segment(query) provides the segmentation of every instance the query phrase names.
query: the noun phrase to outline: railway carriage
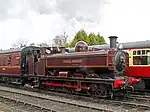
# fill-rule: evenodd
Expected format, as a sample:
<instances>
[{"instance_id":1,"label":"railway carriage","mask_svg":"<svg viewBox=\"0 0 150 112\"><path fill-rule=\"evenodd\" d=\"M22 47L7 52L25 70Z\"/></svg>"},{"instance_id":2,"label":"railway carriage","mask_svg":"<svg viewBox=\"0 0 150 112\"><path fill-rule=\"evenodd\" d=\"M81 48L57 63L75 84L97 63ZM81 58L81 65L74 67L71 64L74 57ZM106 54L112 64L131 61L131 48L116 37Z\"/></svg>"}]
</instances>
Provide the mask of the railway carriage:
<instances>
[{"instance_id":1,"label":"railway carriage","mask_svg":"<svg viewBox=\"0 0 150 112\"><path fill-rule=\"evenodd\" d=\"M115 91L126 90L133 87L131 86L139 81L139 78L129 77L125 76L125 72L129 62L128 57L128 53L116 48L116 42L117 36L110 36L110 49L104 50L90 51L87 44L85 42L81 41L78 42L75 47L75 52L70 53L66 52L67 49L63 47L40 47L30 46L20 49L12 49L8 51L0 51L0 77L1 81L8 83L12 83L33 86L31 87L46 88L52 90L58 90L75 92L79 92L88 94L100 97L105 97L112 96Z\"/></svg>"},{"instance_id":2,"label":"railway carriage","mask_svg":"<svg viewBox=\"0 0 150 112\"><path fill-rule=\"evenodd\" d=\"M4 51L0 51L0 70L1 76L3 74L7 75L5 74L10 74L19 75L20 73L20 57L21 53L20 55L20 49L9 49L11 50Z\"/></svg>"},{"instance_id":3,"label":"railway carriage","mask_svg":"<svg viewBox=\"0 0 150 112\"><path fill-rule=\"evenodd\" d=\"M129 52L129 65L126 70L126 74L127 76L131 76L135 77L140 78L142 79L140 83L141 84L136 85L137 88L143 89L145 88L150 89L150 48L138 48L134 49L135 48L131 49L125 50Z\"/></svg>"}]
</instances>

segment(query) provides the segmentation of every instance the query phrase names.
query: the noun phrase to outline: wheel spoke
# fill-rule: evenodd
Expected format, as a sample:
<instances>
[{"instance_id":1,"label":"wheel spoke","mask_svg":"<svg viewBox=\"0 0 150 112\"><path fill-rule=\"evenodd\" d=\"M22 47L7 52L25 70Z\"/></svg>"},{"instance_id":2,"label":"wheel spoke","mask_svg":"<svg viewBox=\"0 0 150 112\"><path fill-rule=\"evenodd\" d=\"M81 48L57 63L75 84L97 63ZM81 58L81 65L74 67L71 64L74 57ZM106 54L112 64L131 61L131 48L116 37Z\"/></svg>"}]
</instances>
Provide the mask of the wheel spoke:
<instances>
[{"instance_id":1,"label":"wheel spoke","mask_svg":"<svg viewBox=\"0 0 150 112\"><path fill-rule=\"evenodd\" d=\"M107 87L106 89L105 85L100 85L92 84L91 87L90 93L92 96L101 97L106 97L107 95Z\"/></svg>"},{"instance_id":2,"label":"wheel spoke","mask_svg":"<svg viewBox=\"0 0 150 112\"><path fill-rule=\"evenodd\" d=\"M95 92L99 95L101 94L97 91Z\"/></svg>"}]
</instances>

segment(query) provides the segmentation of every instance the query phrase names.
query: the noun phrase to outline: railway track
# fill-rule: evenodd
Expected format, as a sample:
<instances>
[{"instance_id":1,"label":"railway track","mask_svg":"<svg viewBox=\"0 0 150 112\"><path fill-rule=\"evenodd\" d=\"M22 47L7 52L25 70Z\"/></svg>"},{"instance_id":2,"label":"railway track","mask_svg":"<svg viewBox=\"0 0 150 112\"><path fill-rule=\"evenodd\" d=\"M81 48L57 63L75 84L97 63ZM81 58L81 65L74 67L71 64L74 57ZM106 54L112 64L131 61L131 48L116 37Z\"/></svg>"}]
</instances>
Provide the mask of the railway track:
<instances>
[{"instance_id":1,"label":"railway track","mask_svg":"<svg viewBox=\"0 0 150 112\"><path fill-rule=\"evenodd\" d=\"M57 97L45 95L34 92L32 92L21 90L16 89L12 88L4 87L0 87L0 97L6 99L12 100L17 102L25 104L39 108L41 108L41 110L56 112L69 112L74 111L79 112L83 111L92 112L100 112L98 111L113 112L113 111L109 110L111 109L105 108L102 107L105 105L100 105L88 102L75 101L75 100L63 98L61 97ZM106 105L104 106L106 107Z\"/></svg>"},{"instance_id":2,"label":"railway track","mask_svg":"<svg viewBox=\"0 0 150 112\"><path fill-rule=\"evenodd\" d=\"M140 102L138 103L142 102L143 103L144 102L148 104L149 104L150 107L150 96L148 95L139 95L135 94L131 94L125 98L129 99L127 100L132 100Z\"/></svg>"},{"instance_id":3,"label":"railway track","mask_svg":"<svg viewBox=\"0 0 150 112\"><path fill-rule=\"evenodd\" d=\"M20 102L16 103L16 102L11 100L11 101L7 99L1 98L0 99L0 112L45 112L45 110L41 110L40 108L34 107L32 105L32 107L29 105L25 105L22 103L18 103Z\"/></svg>"},{"instance_id":4,"label":"railway track","mask_svg":"<svg viewBox=\"0 0 150 112\"><path fill-rule=\"evenodd\" d=\"M17 102L21 102L21 103L36 107L46 111L61 112L67 112L74 111L79 112L85 110L87 111L85 112L97 112L101 111L110 112L125 112L130 111L135 112L139 111L141 112L146 110L150 110L150 106L149 103L140 103L134 100L126 100L115 99L113 100L100 99L87 97L74 95L68 95L61 93L48 92L50 93L48 94L43 94L35 92L22 90L22 89L11 88L9 87L0 86L0 97L5 99L9 99ZM131 99L131 95L130 98Z\"/></svg>"}]
</instances>

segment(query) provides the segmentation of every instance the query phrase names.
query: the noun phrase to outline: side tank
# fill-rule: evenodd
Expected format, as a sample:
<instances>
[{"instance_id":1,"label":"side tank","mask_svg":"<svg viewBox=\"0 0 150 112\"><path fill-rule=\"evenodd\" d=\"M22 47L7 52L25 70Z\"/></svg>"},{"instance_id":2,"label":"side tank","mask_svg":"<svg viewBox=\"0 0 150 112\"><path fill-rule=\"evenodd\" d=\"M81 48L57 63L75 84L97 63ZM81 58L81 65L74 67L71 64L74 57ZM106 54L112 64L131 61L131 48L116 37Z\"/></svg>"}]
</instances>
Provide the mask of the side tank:
<instances>
[{"instance_id":1,"label":"side tank","mask_svg":"<svg viewBox=\"0 0 150 112\"><path fill-rule=\"evenodd\" d=\"M77 43L75 48L76 50L76 52L70 53L61 53L49 55L47 55L46 60L46 68L50 70L56 70L71 71L71 70L75 72L75 71L79 71L79 69L83 69L87 71L91 71L93 73L100 74L104 74L109 72L117 74L123 74L124 70L125 72L126 64L128 63L126 59L127 54L121 50L118 50L116 47L116 41L118 37L114 36L110 36L109 38L110 40L110 44L111 48L108 50L90 51L89 52L87 44L85 42L81 41Z\"/></svg>"}]
</instances>

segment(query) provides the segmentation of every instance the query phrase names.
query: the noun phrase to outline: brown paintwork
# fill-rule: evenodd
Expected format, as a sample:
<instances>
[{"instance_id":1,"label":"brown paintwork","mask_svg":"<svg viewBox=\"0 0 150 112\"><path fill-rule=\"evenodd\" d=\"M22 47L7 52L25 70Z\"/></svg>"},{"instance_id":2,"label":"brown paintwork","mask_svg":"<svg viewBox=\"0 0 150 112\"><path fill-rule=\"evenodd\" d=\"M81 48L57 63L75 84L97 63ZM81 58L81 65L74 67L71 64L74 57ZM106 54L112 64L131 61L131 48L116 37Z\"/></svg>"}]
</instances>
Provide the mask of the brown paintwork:
<instances>
[{"instance_id":1,"label":"brown paintwork","mask_svg":"<svg viewBox=\"0 0 150 112\"><path fill-rule=\"evenodd\" d=\"M20 60L21 54L18 50L18 52L13 52L11 53L7 52L9 53L0 54L0 73L11 74L15 74L19 75L20 73ZM8 64L8 57L11 56L11 62L12 63ZM4 60L5 57L5 62L3 62Z\"/></svg>"},{"instance_id":2,"label":"brown paintwork","mask_svg":"<svg viewBox=\"0 0 150 112\"><path fill-rule=\"evenodd\" d=\"M114 65L112 59L116 51L113 51L109 52L105 51L99 52L101 51L96 51L94 52L83 52L64 54L56 54L47 56L47 60L46 67L51 68L64 68L68 67L66 68L82 67L87 67L94 68L92 67L96 68L94 67L107 68L109 66L111 66L111 68L115 68L113 67ZM110 64L112 65L109 65Z\"/></svg>"},{"instance_id":3,"label":"brown paintwork","mask_svg":"<svg viewBox=\"0 0 150 112\"><path fill-rule=\"evenodd\" d=\"M45 67L46 65L46 61L45 57L46 55L46 51L45 53L46 48L42 47L44 48L40 48L41 54L41 56L38 63L38 74L42 75L46 75Z\"/></svg>"},{"instance_id":4,"label":"brown paintwork","mask_svg":"<svg viewBox=\"0 0 150 112\"><path fill-rule=\"evenodd\" d=\"M72 58L68 59L70 58L67 59L62 59L64 58L60 59L55 58L57 59L49 59L51 58L47 59L47 66L50 66L53 67L51 66L58 67L56 66L60 67L60 66L64 67L68 66L66 67L73 67L88 66L106 66L107 65L106 61L107 61L105 57L93 57L89 58L80 58L81 61L75 61L80 59L76 58L72 59L74 58L70 59ZM71 63L66 63L69 62Z\"/></svg>"},{"instance_id":5,"label":"brown paintwork","mask_svg":"<svg viewBox=\"0 0 150 112\"><path fill-rule=\"evenodd\" d=\"M2 51L0 53L0 73L5 74L13 74L13 75L15 74L20 75L21 73L20 68L21 70L20 65L21 64L20 61L21 63L20 57L21 59L21 55L22 49L18 49L20 50L16 49L16 50L14 49L10 50ZM34 66L33 57L31 56L28 61L29 74L34 74L34 68L35 70ZM36 71L37 71L43 75L44 74L45 76L45 66L41 65L40 61L38 64L37 62ZM8 57L11 56L11 62L9 65L8 61ZM5 60L5 63L3 62L3 58L7 58Z\"/></svg>"},{"instance_id":6,"label":"brown paintwork","mask_svg":"<svg viewBox=\"0 0 150 112\"><path fill-rule=\"evenodd\" d=\"M40 61L39 59L38 66L38 73L41 75L46 75L45 70L45 62L46 60L45 59L41 59Z\"/></svg>"},{"instance_id":7,"label":"brown paintwork","mask_svg":"<svg viewBox=\"0 0 150 112\"><path fill-rule=\"evenodd\" d=\"M45 57L50 58L57 58L55 57L59 58L63 58L76 57L81 57L79 58L84 57L90 57L91 55L96 56L107 56L107 51L94 51L90 52L79 52L67 53L63 53L48 55Z\"/></svg>"},{"instance_id":8,"label":"brown paintwork","mask_svg":"<svg viewBox=\"0 0 150 112\"><path fill-rule=\"evenodd\" d=\"M34 74L34 61L32 56L28 58L28 68L29 74Z\"/></svg>"},{"instance_id":9,"label":"brown paintwork","mask_svg":"<svg viewBox=\"0 0 150 112\"><path fill-rule=\"evenodd\" d=\"M71 53L65 54L67 53L49 54L45 54L45 48L41 49L41 57L36 65L38 74L42 75L46 75L45 67L46 68L59 68L82 67L99 68L105 68L114 69L113 58L116 51L103 51L105 50L100 51L84 52L77 52ZM21 52L12 52L14 53L10 53L0 54L0 73L7 73L16 74L20 74L20 58L15 58L17 57L21 57ZM29 70L29 74L34 74L34 66L33 57L31 56L28 61ZM9 55L11 55L11 63L10 65L6 64L9 62L7 60ZM5 55L6 59L5 65L3 65L3 58Z\"/></svg>"},{"instance_id":10,"label":"brown paintwork","mask_svg":"<svg viewBox=\"0 0 150 112\"><path fill-rule=\"evenodd\" d=\"M108 56L107 59L108 57L107 61L109 70L114 70L114 56L116 52L112 50L111 49L108 53Z\"/></svg>"},{"instance_id":11,"label":"brown paintwork","mask_svg":"<svg viewBox=\"0 0 150 112\"><path fill-rule=\"evenodd\" d=\"M10 74L14 74L19 75L20 73L20 67L19 66L17 67L10 67L4 66L6 67L0 67L0 73Z\"/></svg>"}]
</instances>

